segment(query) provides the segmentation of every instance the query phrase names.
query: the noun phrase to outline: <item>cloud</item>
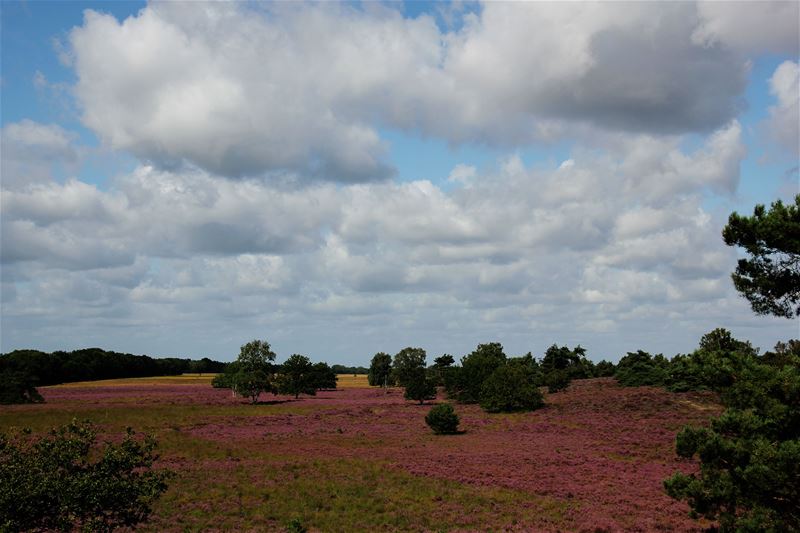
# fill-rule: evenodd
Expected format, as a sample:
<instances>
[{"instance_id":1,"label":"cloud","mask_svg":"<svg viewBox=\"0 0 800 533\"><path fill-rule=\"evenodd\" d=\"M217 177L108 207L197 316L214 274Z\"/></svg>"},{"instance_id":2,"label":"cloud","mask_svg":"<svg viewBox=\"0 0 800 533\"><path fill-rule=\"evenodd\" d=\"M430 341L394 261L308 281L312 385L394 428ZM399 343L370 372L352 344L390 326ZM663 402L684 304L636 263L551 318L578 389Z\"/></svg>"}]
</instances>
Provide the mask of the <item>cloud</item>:
<instances>
[{"instance_id":1,"label":"cloud","mask_svg":"<svg viewBox=\"0 0 800 533\"><path fill-rule=\"evenodd\" d=\"M790 61L786 61L778 66L770 80L770 92L776 97L776 105L769 107L768 127L773 138L791 154L797 157L800 153L800 64Z\"/></svg>"},{"instance_id":2,"label":"cloud","mask_svg":"<svg viewBox=\"0 0 800 533\"><path fill-rule=\"evenodd\" d=\"M695 30L692 37L695 42L705 45L720 43L741 53L753 56L768 53L796 55L800 46L800 5L795 1L775 1L741 2L702 1L697 4L701 22Z\"/></svg>"},{"instance_id":3,"label":"cloud","mask_svg":"<svg viewBox=\"0 0 800 533\"><path fill-rule=\"evenodd\" d=\"M472 141L509 148L565 134L570 128L581 127L659 135L711 131L730 121L740 108L746 70L744 60L724 47L692 37L701 21L694 4L641 3L621 9L619 4L487 3L479 13L465 13L461 28L443 33L428 15L409 20L389 7L366 4L362 9L347 5L215 4L200 10L178 3L155 3L123 21L91 11L68 38L78 80L75 90L85 123L112 147L127 150L162 168L174 169L187 162L223 176L290 175L298 179L362 182L384 179L393 173L379 129L386 127L419 132L457 143Z\"/></svg>"},{"instance_id":4,"label":"cloud","mask_svg":"<svg viewBox=\"0 0 800 533\"><path fill-rule=\"evenodd\" d=\"M78 160L78 150L73 146L78 136L55 124L43 124L27 119L3 126L1 135L2 153L0 160L2 167L2 188L11 190L25 187L29 184L42 183L50 180L55 166L65 166L70 169Z\"/></svg>"}]
</instances>

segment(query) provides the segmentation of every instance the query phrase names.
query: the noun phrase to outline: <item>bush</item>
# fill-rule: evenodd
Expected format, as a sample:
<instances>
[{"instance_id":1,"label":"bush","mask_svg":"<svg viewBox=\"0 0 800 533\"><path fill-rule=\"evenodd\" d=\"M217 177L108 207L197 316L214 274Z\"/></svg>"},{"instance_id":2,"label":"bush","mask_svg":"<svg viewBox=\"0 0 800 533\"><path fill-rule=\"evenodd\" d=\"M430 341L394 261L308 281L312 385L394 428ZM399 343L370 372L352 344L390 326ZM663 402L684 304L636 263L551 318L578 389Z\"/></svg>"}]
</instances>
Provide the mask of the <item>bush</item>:
<instances>
[{"instance_id":1,"label":"bush","mask_svg":"<svg viewBox=\"0 0 800 533\"><path fill-rule=\"evenodd\" d=\"M555 393L566 389L569 385L571 380L566 370L553 370L544 375L543 384L547 386L549 393Z\"/></svg>"},{"instance_id":2,"label":"bush","mask_svg":"<svg viewBox=\"0 0 800 533\"><path fill-rule=\"evenodd\" d=\"M71 531L75 529L109 531L117 527L132 526L147 519L151 511L151 505L167 488L166 481L171 475L169 471L152 469L156 444L152 436L137 440L130 427L120 444L106 443L102 450L95 450L96 430L87 422L74 422L52 430L46 436L32 438L28 430L9 436L0 433L0 531L47 530Z\"/></svg>"},{"instance_id":3,"label":"bush","mask_svg":"<svg viewBox=\"0 0 800 533\"><path fill-rule=\"evenodd\" d=\"M653 356L647 352L638 349L636 352L628 352L625 356L621 358L618 364L614 375L620 385L632 387L645 386L660 386L665 385L668 379L668 369L670 365L667 359L660 354Z\"/></svg>"},{"instance_id":4,"label":"bush","mask_svg":"<svg viewBox=\"0 0 800 533\"><path fill-rule=\"evenodd\" d=\"M28 373L19 371L5 370L0 375L0 404L42 403L44 400L35 387L35 379Z\"/></svg>"},{"instance_id":5,"label":"bush","mask_svg":"<svg viewBox=\"0 0 800 533\"><path fill-rule=\"evenodd\" d=\"M459 418L450 403L444 403L433 406L425 417L426 424L437 434L455 434L458 430Z\"/></svg>"},{"instance_id":6,"label":"bush","mask_svg":"<svg viewBox=\"0 0 800 533\"><path fill-rule=\"evenodd\" d=\"M503 365L495 370L485 381L481 390L479 405L488 412L508 412L534 410L544 405L543 397L537 386L529 380L525 371L518 365Z\"/></svg>"}]
</instances>

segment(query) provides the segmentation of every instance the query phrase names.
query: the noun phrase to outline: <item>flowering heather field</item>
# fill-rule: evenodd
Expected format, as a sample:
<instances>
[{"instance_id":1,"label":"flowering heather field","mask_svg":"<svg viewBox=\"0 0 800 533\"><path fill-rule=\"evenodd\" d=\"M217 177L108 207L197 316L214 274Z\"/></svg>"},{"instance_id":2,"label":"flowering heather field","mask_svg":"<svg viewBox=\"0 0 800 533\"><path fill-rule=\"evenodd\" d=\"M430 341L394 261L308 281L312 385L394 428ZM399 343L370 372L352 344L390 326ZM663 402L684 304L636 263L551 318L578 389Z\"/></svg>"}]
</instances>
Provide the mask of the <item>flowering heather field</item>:
<instances>
[{"instance_id":1,"label":"flowering heather field","mask_svg":"<svg viewBox=\"0 0 800 533\"><path fill-rule=\"evenodd\" d=\"M674 394L655 388L622 388L609 378L574 382L567 391L546 396L547 407L528 414L488 415L475 406L456 406L464 434L435 437L423 422L428 407L404 401L401 390L350 387L298 399L264 395L262 404L253 406L229 392L187 380L169 384L153 382L42 388L46 404L2 407L0 426L26 426L41 430L77 417L90 419L110 434L128 426L155 434L161 444L162 465L179 472L143 529L157 531L190 529L281 530L295 517L311 530L330 531L700 531L703 525L687 518L688 507L665 496L661 481L676 470L692 471L697 465L674 456L674 435L686 423L703 423L721 410L712 396L698 393Z\"/></svg>"}]
</instances>

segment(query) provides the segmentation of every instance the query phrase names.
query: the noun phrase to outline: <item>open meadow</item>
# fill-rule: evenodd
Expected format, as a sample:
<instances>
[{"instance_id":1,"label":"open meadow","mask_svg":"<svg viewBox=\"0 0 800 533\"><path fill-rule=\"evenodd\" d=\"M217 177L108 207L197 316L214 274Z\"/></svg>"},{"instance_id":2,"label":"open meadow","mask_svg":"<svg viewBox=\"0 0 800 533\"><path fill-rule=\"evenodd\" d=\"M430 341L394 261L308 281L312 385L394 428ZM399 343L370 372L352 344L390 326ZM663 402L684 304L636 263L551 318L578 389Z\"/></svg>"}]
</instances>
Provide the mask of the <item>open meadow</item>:
<instances>
[{"instance_id":1,"label":"open meadow","mask_svg":"<svg viewBox=\"0 0 800 533\"><path fill-rule=\"evenodd\" d=\"M611 378L574 381L567 391L546 395L547 407L530 413L486 414L477 405L456 405L464 433L437 437L423 422L429 406L403 400L401 389L368 388L364 377L340 376L342 388L298 399L267 394L257 406L231 394L231 390L211 388L209 375L123 380L40 388L47 403L4 407L0 413L2 429L25 426L40 431L75 419L91 419L105 435L119 434L126 426L155 435L160 443L160 465L177 473L143 530L166 531L209 529L282 531L292 520L314 531L470 531L474 530L551 531L697 531L699 523L689 520L687 504L670 499L662 490L662 480L677 470L692 471L697 465L675 457L674 434L686 423L701 423L720 411L712 396L696 393L674 394L655 387L621 388Z\"/></svg>"}]
</instances>

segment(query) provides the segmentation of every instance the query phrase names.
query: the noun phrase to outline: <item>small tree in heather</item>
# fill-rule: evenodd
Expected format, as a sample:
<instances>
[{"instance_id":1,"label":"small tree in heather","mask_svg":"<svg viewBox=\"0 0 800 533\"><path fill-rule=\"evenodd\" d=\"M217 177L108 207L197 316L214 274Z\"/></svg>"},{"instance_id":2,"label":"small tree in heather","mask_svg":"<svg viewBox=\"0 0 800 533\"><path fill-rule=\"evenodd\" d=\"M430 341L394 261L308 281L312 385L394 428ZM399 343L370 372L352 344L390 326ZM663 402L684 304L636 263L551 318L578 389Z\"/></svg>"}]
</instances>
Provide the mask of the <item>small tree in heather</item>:
<instances>
[{"instance_id":1,"label":"small tree in heather","mask_svg":"<svg viewBox=\"0 0 800 533\"><path fill-rule=\"evenodd\" d=\"M408 347L402 350L395 355L393 363L393 374L395 382L400 386L405 388L404 398L417 401L421 404L426 400L435 398L436 394L435 383L428 378L425 365L426 356L425 349Z\"/></svg>"},{"instance_id":2,"label":"small tree in heather","mask_svg":"<svg viewBox=\"0 0 800 533\"><path fill-rule=\"evenodd\" d=\"M231 377L231 387L235 393L250 399L253 404L257 403L261 394L265 392L276 392L275 385L271 377L261 370L253 371L240 371Z\"/></svg>"},{"instance_id":3,"label":"small tree in heather","mask_svg":"<svg viewBox=\"0 0 800 533\"><path fill-rule=\"evenodd\" d=\"M316 390L314 381L313 366L308 357L294 353L281 367L281 373L278 382L278 389L281 394L293 394L297 399L300 394L316 395Z\"/></svg>"},{"instance_id":4,"label":"small tree in heather","mask_svg":"<svg viewBox=\"0 0 800 533\"><path fill-rule=\"evenodd\" d=\"M239 355L234 365L229 365L231 371L235 370L235 374L231 374L226 370L226 377L213 384L220 387L230 386L234 393L251 398L252 403L257 403L259 397L262 392L276 392L272 377L274 371L273 362L276 356L268 342L260 340L253 340L241 346Z\"/></svg>"},{"instance_id":5,"label":"small tree in heather","mask_svg":"<svg viewBox=\"0 0 800 533\"><path fill-rule=\"evenodd\" d=\"M138 438L130 428L119 444L106 443L99 451L95 446L96 430L90 424L74 422L52 430L46 436L32 437L29 431L8 435L0 433L0 531L59 530L111 531L120 527L131 527L147 519L151 511L151 506L167 488L166 482L172 474L166 470L153 470L156 442L152 437Z\"/></svg>"},{"instance_id":6,"label":"small tree in heather","mask_svg":"<svg viewBox=\"0 0 800 533\"><path fill-rule=\"evenodd\" d=\"M444 403L433 406L425 417L426 424L433 430L435 434L454 434L458 432L459 418L450 403Z\"/></svg>"},{"instance_id":7,"label":"small tree in heather","mask_svg":"<svg viewBox=\"0 0 800 533\"><path fill-rule=\"evenodd\" d=\"M418 381L418 369L425 370L426 362L426 353L424 349L408 347L403 349L394 356L392 367L393 378L397 385L404 387L411 381Z\"/></svg>"},{"instance_id":8,"label":"small tree in heather","mask_svg":"<svg viewBox=\"0 0 800 533\"><path fill-rule=\"evenodd\" d=\"M421 404L426 400L436 399L436 386L434 381L428 377L424 368L419 368L412 371L404 378L405 384L405 391L404 395L405 399L417 401Z\"/></svg>"},{"instance_id":9,"label":"small tree in heather","mask_svg":"<svg viewBox=\"0 0 800 533\"><path fill-rule=\"evenodd\" d=\"M488 412L502 412L525 411L533 410L542 407L544 403L542 395L536 385L530 381L523 367L519 365L504 365L497 368L485 381L481 389L480 406Z\"/></svg>"},{"instance_id":10,"label":"small tree in heather","mask_svg":"<svg viewBox=\"0 0 800 533\"><path fill-rule=\"evenodd\" d=\"M368 374L368 382L370 386L379 386L384 387L388 384L392 369L392 358L388 353L380 352L373 356Z\"/></svg>"}]
</instances>

